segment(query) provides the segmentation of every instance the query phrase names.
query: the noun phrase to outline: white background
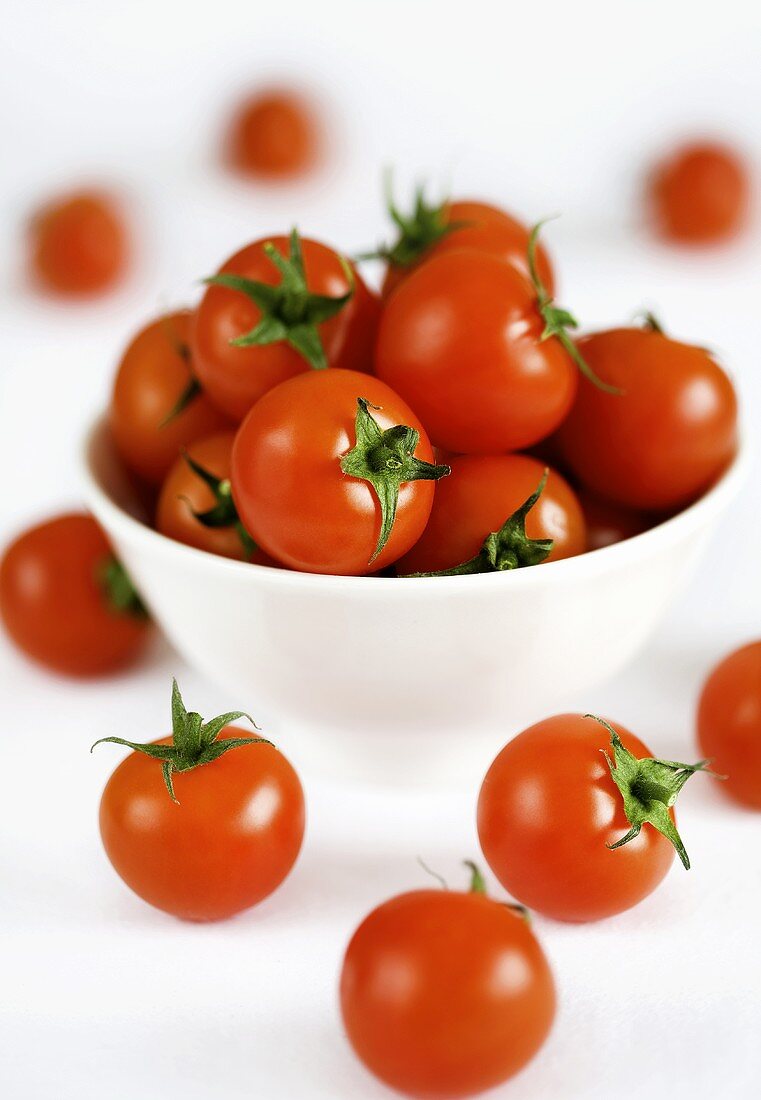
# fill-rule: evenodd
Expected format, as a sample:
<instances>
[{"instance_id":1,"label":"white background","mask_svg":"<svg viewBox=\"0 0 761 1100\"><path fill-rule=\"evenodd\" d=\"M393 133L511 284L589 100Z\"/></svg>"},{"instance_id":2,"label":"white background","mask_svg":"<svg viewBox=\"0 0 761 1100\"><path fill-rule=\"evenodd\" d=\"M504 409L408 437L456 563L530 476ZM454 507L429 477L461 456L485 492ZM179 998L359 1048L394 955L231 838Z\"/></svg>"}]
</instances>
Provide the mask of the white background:
<instances>
[{"instance_id":1,"label":"white background","mask_svg":"<svg viewBox=\"0 0 761 1100\"><path fill-rule=\"evenodd\" d=\"M733 135L761 163L761 17L756 3L598 3L294 2L284 5L219 0L213 5L134 0L127 4L4 1L0 50L0 364L0 538L48 511L79 503L77 448L86 422L103 406L118 353L130 333L159 308L194 299L198 280L246 240L293 224L352 251L376 242L386 230L379 201L379 168L395 163L401 189L417 176L510 206L529 219L562 210L547 236L561 273L562 297L590 326L626 321L642 305L656 306L674 334L716 348L743 390L749 439L758 434L761 398L761 233L711 257L670 251L647 240L636 203L643 168L675 135L704 131ZM418 854L457 884L460 859L475 855L474 790L433 793L338 788L305 775L309 808L308 839L295 872L275 896L234 921L207 927L181 924L141 904L117 880L102 854L96 824L98 798L119 750L86 751L105 733L150 740L168 729L170 675L178 673L189 705L209 714L257 701L224 698L159 642L140 670L88 686L55 679L31 667L0 637L0 1093L12 1100L248 1100L387 1096L354 1060L343 1038L335 1004L340 955L353 928L374 903L427 881L414 860ZM518 1100L755 1097L761 1068L760 819L732 807L709 780L697 776L682 795L681 827L694 864L688 875L677 866L657 893L632 913L585 928L534 921L557 975L561 1006L553 1036L533 1064L498 1094ZM723 651L761 633L761 530L756 471L689 591L676 604L648 650L618 680L567 704L615 716L666 757L694 757L693 709L700 680ZM139 232L139 264L128 286L106 301L72 308L37 299L24 282L21 228L31 206L49 190L85 179L122 186ZM262 190L232 182L214 164L220 124L238 89L277 74L320 90L333 123L332 167L306 187Z\"/></svg>"}]
</instances>

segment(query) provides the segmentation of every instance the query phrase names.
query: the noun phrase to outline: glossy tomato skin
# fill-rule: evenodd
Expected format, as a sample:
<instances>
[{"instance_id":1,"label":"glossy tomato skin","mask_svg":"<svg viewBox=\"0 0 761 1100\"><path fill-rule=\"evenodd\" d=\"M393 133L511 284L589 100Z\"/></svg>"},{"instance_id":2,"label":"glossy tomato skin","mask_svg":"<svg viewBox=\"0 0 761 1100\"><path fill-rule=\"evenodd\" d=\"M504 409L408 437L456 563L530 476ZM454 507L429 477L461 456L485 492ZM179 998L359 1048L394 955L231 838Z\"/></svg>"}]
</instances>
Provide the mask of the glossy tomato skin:
<instances>
[{"instance_id":1,"label":"glossy tomato skin","mask_svg":"<svg viewBox=\"0 0 761 1100\"><path fill-rule=\"evenodd\" d=\"M304 358L284 341L262 346L242 348L231 346L230 341L254 328L261 317L258 307L241 292L214 285L208 287L197 310L192 343L195 368L205 390L220 409L239 423L259 398L277 384L312 369ZM370 370L380 311L379 299L369 289L353 267L354 295L339 313L318 326L329 367L355 370ZM346 294L349 286L338 255L322 244L302 237L301 242L308 286L312 293L336 298ZM281 276L263 250L270 240L283 256L288 256L288 240L284 237L270 237L254 242L231 257L220 270L272 285L279 284Z\"/></svg>"},{"instance_id":2,"label":"glossy tomato skin","mask_svg":"<svg viewBox=\"0 0 761 1100\"><path fill-rule=\"evenodd\" d=\"M41 664L57 672L73 676L97 676L114 672L132 663L143 649L149 634L148 620L111 608L99 578L113 553L104 533L88 514L72 513L58 516L26 530L7 548L0 564L0 615L11 638L21 650Z\"/></svg>"},{"instance_id":3,"label":"glossy tomato skin","mask_svg":"<svg viewBox=\"0 0 761 1100\"><path fill-rule=\"evenodd\" d=\"M255 93L241 102L232 120L226 143L226 159L232 168L244 175L269 180L289 179L303 175L313 168L318 158L320 143L319 125L313 107L305 97L287 89L274 88Z\"/></svg>"},{"instance_id":4,"label":"glossy tomato skin","mask_svg":"<svg viewBox=\"0 0 761 1100\"><path fill-rule=\"evenodd\" d=\"M208 527L198 521L192 513L209 511L216 503L214 495L207 485L188 465L184 457L180 455L170 470L162 486L156 506L156 528L162 534L186 545L232 559L249 561L253 563L271 565L271 559L258 548L251 556L247 556L239 534L234 526ZM214 476L224 480L230 478L232 449L236 432L227 430L196 441L187 448L187 454L202 467Z\"/></svg>"},{"instance_id":5,"label":"glossy tomato skin","mask_svg":"<svg viewBox=\"0 0 761 1100\"><path fill-rule=\"evenodd\" d=\"M704 349L674 341L660 333L636 328L602 331L578 341L581 353L599 378L620 388L621 394L607 394L583 378L573 407L558 433L557 442L565 462L587 489L626 507L664 512L685 506L705 492L731 461L737 448L737 399L730 379Z\"/></svg>"},{"instance_id":6,"label":"glossy tomato skin","mask_svg":"<svg viewBox=\"0 0 761 1100\"><path fill-rule=\"evenodd\" d=\"M288 875L299 853L306 823L303 793L298 776L286 758L273 746L262 743L236 747L215 761L172 776L178 805L169 797L158 761L140 753L132 753L115 769L104 790L100 808L100 830L107 856L122 879L138 896L155 907L186 920L205 921L225 919L252 906L270 895ZM250 737L251 731L230 726L221 736ZM158 743L171 743L170 737Z\"/></svg>"},{"instance_id":7,"label":"glossy tomato skin","mask_svg":"<svg viewBox=\"0 0 761 1100\"><path fill-rule=\"evenodd\" d=\"M182 449L198 439L226 427L230 423L202 392L198 393L182 411L168 419L180 398L192 381L189 346L193 313L183 310L162 316L141 330L127 347L116 374L109 413L110 428L120 454L127 466L149 484L159 486Z\"/></svg>"},{"instance_id":8,"label":"glossy tomato skin","mask_svg":"<svg viewBox=\"0 0 761 1100\"><path fill-rule=\"evenodd\" d=\"M598 920L625 911L647 897L662 881L672 864L675 852L669 841L647 823L637 838L613 852L605 846L624 837L631 827L624 813L622 797L611 777L601 750L609 748L609 734L595 719L574 713L551 717L524 730L502 749L488 771L479 795L477 819L481 847L491 869L507 891L532 910L562 921L581 922ZM624 727L612 722L624 744L637 757L652 756L650 750Z\"/></svg>"},{"instance_id":9,"label":"glossy tomato skin","mask_svg":"<svg viewBox=\"0 0 761 1100\"><path fill-rule=\"evenodd\" d=\"M388 299L380 324L375 359L376 373L399 393L420 416L434 445L456 453L492 454L529 447L556 429L570 408L577 388L577 368L556 338L539 341L544 327L531 286L516 269L492 255L471 251L452 251L420 265Z\"/></svg>"},{"instance_id":10,"label":"glossy tomato skin","mask_svg":"<svg viewBox=\"0 0 761 1100\"><path fill-rule=\"evenodd\" d=\"M431 511L435 482L422 480L403 484L400 488L396 517L388 542L376 559L370 562L380 534L381 518L377 495L368 482L343 474L339 461L356 443L355 421L358 398L366 398L374 408L372 414L382 430L400 424L415 428L421 436L414 456L427 463L434 457L424 429L410 408L387 386L375 377L332 369L301 375L271 391L253 408L239 430L232 453L232 492L241 520L259 546L277 561L299 571L345 575L356 575L381 570L409 550L422 533Z\"/></svg>"},{"instance_id":11,"label":"glossy tomato skin","mask_svg":"<svg viewBox=\"0 0 761 1100\"><path fill-rule=\"evenodd\" d=\"M660 236L684 244L704 245L724 241L736 235L746 223L749 209L751 188L748 167L741 155L724 144L697 142L679 147L655 168L649 182L648 200L654 227Z\"/></svg>"},{"instance_id":12,"label":"glossy tomato skin","mask_svg":"<svg viewBox=\"0 0 761 1100\"><path fill-rule=\"evenodd\" d=\"M548 1035L555 1013L555 988L547 961L524 916L483 895L439 890L421 890L397 896L371 912L356 931L348 947L341 974L340 997L344 1025L353 1048L368 1069L389 1086L413 1097L446 1098L472 1096L510 1078L536 1054Z\"/></svg>"},{"instance_id":13,"label":"glossy tomato skin","mask_svg":"<svg viewBox=\"0 0 761 1100\"><path fill-rule=\"evenodd\" d=\"M577 494L584 514L587 536L587 550L599 549L625 540L641 533L658 523L658 519L643 512L612 503L598 496L584 491Z\"/></svg>"},{"instance_id":14,"label":"glossy tomato skin","mask_svg":"<svg viewBox=\"0 0 761 1100\"><path fill-rule=\"evenodd\" d=\"M720 787L730 798L751 809L761 810L761 640L744 646L730 654L712 671L703 688L698 706L697 723L698 740L702 753L713 762L711 769L727 777Z\"/></svg>"},{"instance_id":15,"label":"glossy tomato skin","mask_svg":"<svg viewBox=\"0 0 761 1100\"><path fill-rule=\"evenodd\" d=\"M541 462L527 455L514 454L494 456L459 456L448 460L452 473L437 486L430 518L422 536L409 552L396 565L400 573L429 572L451 568L468 560L477 554L488 534L499 529L505 521L537 489L546 468ZM571 487L556 471L550 469L545 489L526 519L526 533L530 539L554 539L553 549L547 560L554 560L583 553L586 547L585 521L581 507Z\"/></svg>"},{"instance_id":16,"label":"glossy tomato skin","mask_svg":"<svg viewBox=\"0 0 761 1100\"><path fill-rule=\"evenodd\" d=\"M512 265L530 280L527 255L530 229L505 211L486 203L470 200L458 200L447 205L447 223L463 223L462 228L450 232L426 250L418 264L406 267L390 264L385 275L382 296L387 297L419 264L451 251L473 250L493 255ZM542 244L537 246L537 267L541 280L550 294L554 291L554 275L548 255Z\"/></svg>"},{"instance_id":17,"label":"glossy tomato skin","mask_svg":"<svg viewBox=\"0 0 761 1100\"><path fill-rule=\"evenodd\" d=\"M109 195L96 192L78 192L52 200L34 215L30 228L30 264L32 275L42 288L63 296L89 296L108 290L124 275L129 259L129 246L127 230L118 203Z\"/></svg>"}]
</instances>

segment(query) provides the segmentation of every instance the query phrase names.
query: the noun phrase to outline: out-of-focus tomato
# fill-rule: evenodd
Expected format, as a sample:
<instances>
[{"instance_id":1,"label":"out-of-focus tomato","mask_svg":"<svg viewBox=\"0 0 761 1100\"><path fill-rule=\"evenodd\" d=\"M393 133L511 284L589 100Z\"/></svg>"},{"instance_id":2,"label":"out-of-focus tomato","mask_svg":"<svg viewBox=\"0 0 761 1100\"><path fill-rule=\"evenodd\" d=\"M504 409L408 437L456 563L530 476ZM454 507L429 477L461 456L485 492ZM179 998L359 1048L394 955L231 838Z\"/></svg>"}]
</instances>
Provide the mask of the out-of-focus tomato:
<instances>
[{"instance_id":1,"label":"out-of-focus tomato","mask_svg":"<svg viewBox=\"0 0 761 1100\"><path fill-rule=\"evenodd\" d=\"M749 210L751 189L748 165L739 153L725 145L706 142L698 142L682 146L657 165L650 178L648 193L650 212L656 231L665 238L688 244L711 244L725 240L737 234L746 223Z\"/></svg>"},{"instance_id":2,"label":"out-of-focus tomato","mask_svg":"<svg viewBox=\"0 0 761 1100\"><path fill-rule=\"evenodd\" d=\"M621 390L611 395L582 380L570 413L558 432L557 441L565 462L586 488L612 501L636 509L666 511L685 506L705 491L730 463L737 446L737 400L731 381L705 349L677 342L654 328L623 328L596 333L579 340L579 350L597 376Z\"/></svg>"},{"instance_id":3,"label":"out-of-focus tomato","mask_svg":"<svg viewBox=\"0 0 761 1100\"><path fill-rule=\"evenodd\" d=\"M656 524L658 520L646 513L615 504L586 491L582 491L577 495L585 518L587 534L587 550L599 549L625 540L643 532Z\"/></svg>"},{"instance_id":4,"label":"out-of-focus tomato","mask_svg":"<svg viewBox=\"0 0 761 1100\"><path fill-rule=\"evenodd\" d=\"M752 809L761 810L761 640L736 650L719 663L705 682L700 698L697 717L698 741L702 752L712 760L712 766L727 779L721 786L731 798Z\"/></svg>"},{"instance_id":5,"label":"out-of-focus tomato","mask_svg":"<svg viewBox=\"0 0 761 1100\"><path fill-rule=\"evenodd\" d=\"M295 231L290 237L265 238L251 244L230 258L211 281L197 310L193 341L193 362L202 385L214 402L235 421L240 421L259 398L276 384L314 368L335 367L354 370L370 369L380 309L379 299L370 292L357 272L334 251L315 241L299 238Z\"/></svg>"},{"instance_id":6,"label":"out-of-focus tomato","mask_svg":"<svg viewBox=\"0 0 761 1100\"><path fill-rule=\"evenodd\" d=\"M437 486L430 518L422 536L409 552L396 564L399 573L431 572L450 569L476 557L488 535L499 530L507 520L538 487L546 467L530 456L516 454L495 456L463 456L450 459L451 474ZM584 553L586 541L584 515L573 490L556 471L550 471L538 500L528 512L524 529L529 540L552 540L552 548L547 557L548 561Z\"/></svg>"},{"instance_id":7,"label":"out-of-focus tomato","mask_svg":"<svg viewBox=\"0 0 761 1100\"><path fill-rule=\"evenodd\" d=\"M229 422L204 394L193 374L189 346L192 318L191 311L183 310L162 316L141 330L130 343L123 356L116 375L109 414L110 428L119 451L127 466L151 485L160 484L183 447L226 426Z\"/></svg>"},{"instance_id":8,"label":"out-of-focus tomato","mask_svg":"<svg viewBox=\"0 0 761 1100\"><path fill-rule=\"evenodd\" d=\"M76 676L94 676L110 673L130 664L144 648L150 626L143 607L99 526L88 514L73 513L62 515L28 529L7 548L0 564L0 614L11 639L29 656L54 671Z\"/></svg>"},{"instance_id":9,"label":"out-of-focus tomato","mask_svg":"<svg viewBox=\"0 0 761 1100\"><path fill-rule=\"evenodd\" d=\"M312 104L303 96L289 90L273 88L255 93L244 100L235 112L226 138L226 160L235 170L247 176L276 180L298 177L312 169L317 161L321 144L319 123Z\"/></svg>"},{"instance_id":10,"label":"out-of-focus tomato","mask_svg":"<svg viewBox=\"0 0 761 1100\"><path fill-rule=\"evenodd\" d=\"M309 572L354 575L383 569L405 553L421 535L431 511L435 479L447 475L449 467L432 465L433 452L421 424L410 409L388 386L374 377L346 371L333 370L305 373L271 390L255 405L239 430L232 453L232 489L240 518L258 545L278 561L294 569Z\"/></svg>"},{"instance_id":11,"label":"out-of-focus tomato","mask_svg":"<svg viewBox=\"0 0 761 1100\"><path fill-rule=\"evenodd\" d=\"M111 288L125 273L129 256L128 236L120 206L112 196L97 192L81 192L59 197L50 201L33 216L30 228L30 265L33 276L41 286L59 295L82 296L93 295Z\"/></svg>"}]
</instances>

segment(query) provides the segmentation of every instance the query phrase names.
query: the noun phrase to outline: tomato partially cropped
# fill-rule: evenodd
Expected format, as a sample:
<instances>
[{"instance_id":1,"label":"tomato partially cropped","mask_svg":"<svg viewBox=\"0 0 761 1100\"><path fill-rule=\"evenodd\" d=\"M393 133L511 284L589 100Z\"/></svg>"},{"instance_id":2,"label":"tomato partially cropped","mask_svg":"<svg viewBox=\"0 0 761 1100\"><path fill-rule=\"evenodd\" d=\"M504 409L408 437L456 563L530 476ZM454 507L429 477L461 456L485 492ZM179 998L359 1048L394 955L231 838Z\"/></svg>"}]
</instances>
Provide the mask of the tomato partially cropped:
<instances>
[{"instance_id":1,"label":"tomato partially cropped","mask_svg":"<svg viewBox=\"0 0 761 1100\"><path fill-rule=\"evenodd\" d=\"M401 425L420 433L411 460L428 468L434 457L424 429L412 411L387 385L376 378L354 372L331 370L306 373L273 389L256 404L240 428L232 452L232 491L241 520L258 545L275 559L291 568L308 572L354 575L379 570L406 553L421 535L430 514L434 492L433 480L413 480L400 482L395 519L384 547L377 553L382 527L382 510L377 491L368 480L345 473L341 463L358 444L357 425L358 401L367 399L373 419L382 432ZM379 451L370 460L378 459L379 473L393 475L407 456ZM435 468L442 477L447 468Z\"/></svg>"},{"instance_id":2,"label":"tomato partially cropped","mask_svg":"<svg viewBox=\"0 0 761 1100\"><path fill-rule=\"evenodd\" d=\"M260 397L278 383L312 369L309 360L285 339L253 346L237 346L231 342L251 332L262 320L262 311L244 292L221 285L209 285L197 310L192 343L193 363L202 385L217 406L236 422L240 421ZM309 294L335 299L346 296L353 285L353 294L333 317L315 325L327 366L355 370L370 370L380 308L379 299L369 290L356 270L351 268L351 285L338 254L325 245L303 238L300 243ZM219 273L224 276L232 275L273 286L282 286L282 276L265 249L270 242L281 256L288 257L290 241L284 236L260 239L238 252L224 264ZM289 310L298 311L300 301L289 303Z\"/></svg>"},{"instance_id":3,"label":"tomato partially cropped","mask_svg":"<svg viewBox=\"0 0 761 1100\"><path fill-rule=\"evenodd\" d=\"M649 182L648 195L650 214L656 230L662 237L686 244L710 244L723 241L736 235L746 224L749 210L751 187L749 168L743 157L735 150L725 145L708 142L694 142L680 147L655 167Z\"/></svg>"},{"instance_id":4,"label":"tomato partially cropped","mask_svg":"<svg viewBox=\"0 0 761 1100\"><path fill-rule=\"evenodd\" d=\"M599 549L625 540L641 533L655 525L656 519L644 512L618 505L593 494L584 491L577 494L583 511L587 533L587 550Z\"/></svg>"},{"instance_id":5,"label":"tomato partially cropped","mask_svg":"<svg viewBox=\"0 0 761 1100\"><path fill-rule=\"evenodd\" d=\"M495 456L461 456L450 459L451 474L437 486L430 518L422 536L409 552L397 563L397 571L404 573L429 572L452 568L474 557L489 534L499 529L510 515L535 491L543 476L545 468L541 462L529 456L516 454ZM552 539L554 544L547 560L569 557L584 552L586 545L584 516L574 492L560 474L552 469L539 499L527 515L526 532L530 539Z\"/></svg>"},{"instance_id":6,"label":"tomato partially cropped","mask_svg":"<svg viewBox=\"0 0 761 1100\"><path fill-rule=\"evenodd\" d=\"M88 514L73 513L62 515L28 529L7 548L0 564L0 614L11 639L30 657L57 672L75 676L98 676L118 670L133 662L146 644L150 625L102 530Z\"/></svg>"},{"instance_id":7,"label":"tomato partially cropped","mask_svg":"<svg viewBox=\"0 0 761 1100\"><path fill-rule=\"evenodd\" d=\"M598 376L621 390L619 394L607 394L582 378L571 412L559 430L557 440L563 459L585 487L610 500L635 509L666 511L687 505L710 487L730 462L737 447L737 400L731 381L705 349L674 341L659 331L643 328L623 328L600 332L581 339L578 346L584 358Z\"/></svg>"},{"instance_id":8,"label":"tomato partially cropped","mask_svg":"<svg viewBox=\"0 0 761 1100\"><path fill-rule=\"evenodd\" d=\"M186 454L177 458L162 486L156 508L156 527L159 532L184 544L229 558L270 565L272 560L254 545L237 519L230 495L231 454L235 436L234 431L226 431L198 440L187 448ZM215 493L200 474L191 467L188 458L221 483Z\"/></svg>"},{"instance_id":9,"label":"tomato partially cropped","mask_svg":"<svg viewBox=\"0 0 761 1100\"><path fill-rule=\"evenodd\" d=\"M712 767L727 777L721 788L733 799L743 805L757 810L761 809L761 640L742 647L732 653L716 666L706 681L700 697L697 718L698 741L702 752L712 760Z\"/></svg>"},{"instance_id":10,"label":"tomato partially cropped","mask_svg":"<svg viewBox=\"0 0 761 1100\"><path fill-rule=\"evenodd\" d=\"M271 88L251 95L241 102L234 115L226 140L226 157L232 168L244 175L274 180L298 177L309 171L317 160L320 143L319 125L313 106L303 95L285 89Z\"/></svg>"},{"instance_id":11,"label":"tomato partially cropped","mask_svg":"<svg viewBox=\"0 0 761 1100\"><path fill-rule=\"evenodd\" d=\"M204 394L193 377L189 345L192 320L192 312L183 310L162 316L141 330L127 347L116 374L109 415L110 428L120 454L127 466L151 485L159 485L181 450L195 440L225 427L229 422Z\"/></svg>"},{"instance_id":12,"label":"tomato partially cropped","mask_svg":"<svg viewBox=\"0 0 761 1100\"><path fill-rule=\"evenodd\" d=\"M34 215L30 229L30 264L33 276L40 285L57 294L68 296L85 296L100 293L112 287L124 275L129 259L128 235L120 205L109 195L96 192L81 192L63 196L49 202Z\"/></svg>"},{"instance_id":13,"label":"tomato partially cropped","mask_svg":"<svg viewBox=\"0 0 761 1100\"><path fill-rule=\"evenodd\" d=\"M381 319L375 357L376 373L402 396L418 414L434 444L456 453L492 454L529 447L555 430L569 411L577 388L577 368L558 338L541 339L545 324L538 307L536 292L522 273L496 256L483 252L454 250L421 264L389 297Z\"/></svg>"},{"instance_id":14,"label":"tomato partially cropped","mask_svg":"<svg viewBox=\"0 0 761 1100\"><path fill-rule=\"evenodd\" d=\"M671 842L647 823L636 838L614 851L606 846L624 838L630 828L622 800L601 750L607 749L610 740L604 727L592 717L565 713L540 722L519 734L503 748L487 772L478 801L478 833L486 860L503 887L524 905L545 915L564 921L591 921L614 915L635 905L656 889L670 868L675 855ZM627 749L637 757L651 756L645 744L621 726L613 724Z\"/></svg>"},{"instance_id":15,"label":"tomato partially cropped","mask_svg":"<svg viewBox=\"0 0 761 1100\"><path fill-rule=\"evenodd\" d=\"M449 1098L472 1096L509 1079L535 1055L547 1037L555 1014L555 989L548 963L524 916L483 894L441 890L421 890L394 897L371 912L354 934L344 958L340 987L341 1010L348 1038L363 1064L386 1084L412 1097Z\"/></svg>"}]
</instances>

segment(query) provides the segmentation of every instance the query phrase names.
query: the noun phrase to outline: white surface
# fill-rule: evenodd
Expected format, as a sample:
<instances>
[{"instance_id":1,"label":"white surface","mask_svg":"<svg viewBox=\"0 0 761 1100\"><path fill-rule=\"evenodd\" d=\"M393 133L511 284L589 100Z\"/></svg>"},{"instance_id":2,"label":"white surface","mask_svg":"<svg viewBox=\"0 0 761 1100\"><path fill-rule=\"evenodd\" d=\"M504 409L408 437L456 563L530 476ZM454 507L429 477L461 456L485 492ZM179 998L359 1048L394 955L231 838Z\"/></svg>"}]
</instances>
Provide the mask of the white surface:
<instances>
[{"instance_id":1,"label":"white surface","mask_svg":"<svg viewBox=\"0 0 761 1100\"><path fill-rule=\"evenodd\" d=\"M103 403L116 354L127 336L153 309L193 294L196 280L243 240L292 221L352 250L385 233L378 206L377 165L397 161L401 182L423 172L454 176L458 190L501 199L534 217L561 208L566 216L549 232L567 301L590 326L626 319L640 304L657 305L674 333L717 347L739 379L753 436L761 419L758 337L759 235L712 260L668 252L627 231L637 169L674 132L706 122L736 133L761 160L759 13L756 4L698 5L642 1L626 13L619 4L292 3L279 21L268 4L218 2L211 10L189 5L6 2L0 48L3 362L0 379L1 520L3 534L46 511L78 501L75 446L87 421ZM208 712L236 705L159 645L140 671L89 687L56 680L30 667L0 639L0 1093L14 1100L318 1100L388 1096L354 1060L341 1035L335 1004L337 970L346 940L363 913L385 897L426 880L414 861L418 853L456 884L459 858L475 854L474 790L427 795L334 786L305 777L310 815L304 854L284 888L256 910L218 927L185 926L145 907L116 880L101 851L96 826L97 799L119 751L86 752L95 737L108 733L147 738L167 730L169 675L178 672L189 704ZM690 1100L755 1097L761 1068L760 818L732 808L709 781L696 776L682 795L681 823L694 870L675 868L657 894L629 914L595 926L567 927L536 918L562 997L557 1025L545 1050L521 1076L495 1094L516 1100L632 1100L643 1095ZM701 676L727 648L761 633L759 495L752 479L686 595L679 599L645 655L614 681L567 704L615 716L667 757L694 756L692 711ZM20 216L50 183L77 179L84 169L128 184L143 233L141 271L115 299L70 310L33 298L18 277ZM292 62L325 88L343 122L341 172L301 192L252 193L216 173L207 152L226 99L240 81Z\"/></svg>"}]
</instances>

